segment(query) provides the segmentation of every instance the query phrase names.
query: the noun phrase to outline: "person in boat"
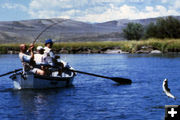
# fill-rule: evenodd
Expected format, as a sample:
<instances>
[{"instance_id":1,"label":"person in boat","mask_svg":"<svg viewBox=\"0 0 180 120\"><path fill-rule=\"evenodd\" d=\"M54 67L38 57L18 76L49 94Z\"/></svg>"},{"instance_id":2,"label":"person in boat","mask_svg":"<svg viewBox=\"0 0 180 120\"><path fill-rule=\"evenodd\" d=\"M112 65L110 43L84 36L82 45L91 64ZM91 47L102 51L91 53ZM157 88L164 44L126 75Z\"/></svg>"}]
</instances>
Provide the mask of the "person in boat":
<instances>
[{"instance_id":1,"label":"person in boat","mask_svg":"<svg viewBox=\"0 0 180 120\"><path fill-rule=\"evenodd\" d=\"M49 66L49 65L45 59L46 59L45 55L44 54L44 48L41 46L39 46L35 49L37 49L36 54L34 54L34 60L36 64L36 68L37 67L44 71L45 73L45 75L49 75L50 74L48 70Z\"/></svg>"},{"instance_id":2,"label":"person in boat","mask_svg":"<svg viewBox=\"0 0 180 120\"><path fill-rule=\"evenodd\" d=\"M45 61L54 68L57 68L59 72L59 76L60 75L62 74L62 70L64 66L63 67L63 63L57 61L59 60L56 60L60 58L60 56L56 56L52 49L53 45L53 43L52 39L47 39L45 42L44 53L45 57Z\"/></svg>"},{"instance_id":3,"label":"person in boat","mask_svg":"<svg viewBox=\"0 0 180 120\"><path fill-rule=\"evenodd\" d=\"M29 71L35 73L33 74L43 75L46 73L42 70L38 68L34 68L35 64L34 59L34 55L33 50L34 46L35 45L31 44L29 49L28 50L30 52L30 56L27 51L27 47L25 44L21 44L20 46L20 50L19 57L22 63L23 67L23 72L27 72Z\"/></svg>"},{"instance_id":4,"label":"person in boat","mask_svg":"<svg viewBox=\"0 0 180 120\"><path fill-rule=\"evenodd\" d=\"M52 51L53 43L52 39L49 39L45 41L44 54L46 58L46 62L47 61L49 65L54 66L57 64L57 59L61 57L55 55L53 49Z\"/></svg>"},{"instance_id":5,"label":"person in boat","mask_svg":"<svg viewBox=\"0 0 180 120\"><path fill-rule=\"evenodd\" d=\"M34 56L34 60L36 64L36 65L40 65L47 64L46 60L45 62L44 48L42 46L38 46L37 49L36 55L35 53Z\"/></svg>"}]
</instances>

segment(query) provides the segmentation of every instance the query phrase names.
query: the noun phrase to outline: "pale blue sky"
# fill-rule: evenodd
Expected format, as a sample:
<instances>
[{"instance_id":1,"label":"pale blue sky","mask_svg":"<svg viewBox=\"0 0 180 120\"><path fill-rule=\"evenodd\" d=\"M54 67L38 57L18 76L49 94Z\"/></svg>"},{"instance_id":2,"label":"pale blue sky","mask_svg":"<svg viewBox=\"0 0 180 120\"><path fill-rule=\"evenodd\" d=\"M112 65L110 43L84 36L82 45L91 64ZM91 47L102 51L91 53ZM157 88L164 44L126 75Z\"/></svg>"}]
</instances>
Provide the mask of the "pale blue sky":
<instances>
[{"instance_id":1,"label":"pale blue sky","mask_svg":"<svg viewBox=\"0 0 180 120\"><path fill-rule=\"evenodd\" d=\"M180 0L0 0L0 21L5 21L26 20L30 19L49 18L65 18L82 21L89 22L103 22L112 20L127 19L139 19L157 17L161 16L176 15L180 15Z\"/></svg>"}]
</instances>

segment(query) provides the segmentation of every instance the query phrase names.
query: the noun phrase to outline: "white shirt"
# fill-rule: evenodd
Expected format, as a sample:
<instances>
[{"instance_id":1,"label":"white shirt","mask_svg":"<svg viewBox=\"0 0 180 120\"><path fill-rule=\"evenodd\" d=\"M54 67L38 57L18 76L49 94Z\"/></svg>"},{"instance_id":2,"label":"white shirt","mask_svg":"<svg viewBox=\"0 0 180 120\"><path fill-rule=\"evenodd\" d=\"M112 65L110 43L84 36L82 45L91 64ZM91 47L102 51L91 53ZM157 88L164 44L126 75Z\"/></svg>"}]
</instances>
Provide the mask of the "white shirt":
<instances>
[{"instance_id":1,"label":"white shirt","mask_svg":"<svg viewBox=\"0 0 180 120\"><path fill-rule=\"evenodd\" d=\"M34 57L34 61L35 61L37 65L44 64L46 64L45 57L44 55L40 54L35 54Z\"/></svg>"},{"instance_id":2,"label":"white shirt","mask_svg":"<svg viewBox=\"0 0 180 120\"><path fill-rule=\"evenodd\" d=\"M24 53L20 52L19 55L19 59L20 57L21 62L30 62L31 56L27 55Z\"/></svg>"},{"instance_id":3,"label":"white shirt","mask_svg":"<svg viewBox=\"0 0 180 120\"><path fill-rule=\"evenodd\" d=\"M51 48L45 47L44 48L44 54L47 56L51 56L49 57L55 58L55 55Z\"/></svg>"},{"instance_id":4,"label":"white shirt","mask_svg":"<svg viewBox=\"0 0 180 120\"><path fill-rule=\"evenodd\" d=\"M55 55L51 49L47 47L44 47L44 52L45 60L49 65L54 66L56 64L52 62L54 61L51 59L55 59Z\"/></svg>"},{"instance_id":5,"label":"white shirt","mask_svg":"<svg viewBox=\"0 0 180 120\"><path fill-rule=\"evenodd\" d=\"M30 63L31 57L32 56L27 55L24 53L20 52L19 55L19 57L22 63L23 67L23 71L29 71L30 69L30 67L28 63Z\"/></svg>"}]
</instances>

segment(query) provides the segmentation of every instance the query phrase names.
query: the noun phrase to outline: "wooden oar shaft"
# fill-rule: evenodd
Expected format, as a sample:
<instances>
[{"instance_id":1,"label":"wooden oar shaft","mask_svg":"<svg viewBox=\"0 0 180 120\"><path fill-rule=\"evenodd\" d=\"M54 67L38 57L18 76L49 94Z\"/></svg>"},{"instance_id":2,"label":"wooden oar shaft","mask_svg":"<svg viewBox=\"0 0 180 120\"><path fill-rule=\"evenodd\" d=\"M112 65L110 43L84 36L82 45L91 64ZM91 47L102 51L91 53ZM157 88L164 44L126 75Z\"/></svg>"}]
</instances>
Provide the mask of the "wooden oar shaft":
<instances>
[{"instance_id":1,"label":"wooden oar shaft","mask_svg":"<svg viewBox=\"0 0 180 120\"><path fill-rule=\"evenodd\" d=\"M103 78L110 79L112 78L110 77L104 76L91 73L84 72L76 70L72 70L71 68L71 71L84 74L90 75Z\"/></svg>"},{"instance_id":2,"label":"wooden oar shaft","mask_svg":"<svg viewBox=\"0 0 180 120\"><path fill-rule=\"evenodd\" d=\"M113 81L118 83L121 84L131 84L132 82L130 79L117 77L109 77L95 74L91 73L84 72L82 71L69 69L70 71L84 74L91 75L92 76L104 78L113 80Z\"/></svg>"},{"instance_id":3,"label":"wooden oar shaft","mask_svg":"<svg viewBox=\"0 0 180 120\"><path fill-rule=\"evenodd\" d=\"M17 72L23 69L21 68L22 69L17 69L13 71L11 71L7 73L0 75L0 77L2 77L9 74Z\"/></svg>"}]
</instances>

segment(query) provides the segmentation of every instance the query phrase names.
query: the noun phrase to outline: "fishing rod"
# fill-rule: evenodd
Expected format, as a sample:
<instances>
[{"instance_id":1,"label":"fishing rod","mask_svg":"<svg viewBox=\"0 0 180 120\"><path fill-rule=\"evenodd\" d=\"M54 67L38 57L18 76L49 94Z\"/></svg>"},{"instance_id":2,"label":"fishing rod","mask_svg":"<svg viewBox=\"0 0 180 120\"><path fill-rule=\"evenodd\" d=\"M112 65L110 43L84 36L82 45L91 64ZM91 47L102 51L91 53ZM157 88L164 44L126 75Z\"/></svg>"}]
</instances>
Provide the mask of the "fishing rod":
<instances>
[{"instance_id":1,"label":"fishing rod","mask_svg":"<svg viewBox=\"0 0 180 120\"><path fill-rule=\"evenodd\" d=\"M43 33L49 29L53 26L55 25L63 22L67 20L62 20L61 22L57 22L52 24L48 26L43 30L39 33L39 34L35 39L33 42L33 46L35 43Z\"/></svg>"},{"instance_id":2,"label":"fishing rod","mask_svg":"<svg viewBox=\"0 0 180 120\"><path fill-rule=\"evenodd\" d=\"M61 23L67 20L62 20L61 22L57 22L52 24L48 26L38 34L38 35L33 42L33 46L35 43L43 33L49 29L53 26L59 23ZM23 70L21 69L16 69L14 70L0 75L0 77L2 77L13 73Z\"/></svg>"}]
</instances>

